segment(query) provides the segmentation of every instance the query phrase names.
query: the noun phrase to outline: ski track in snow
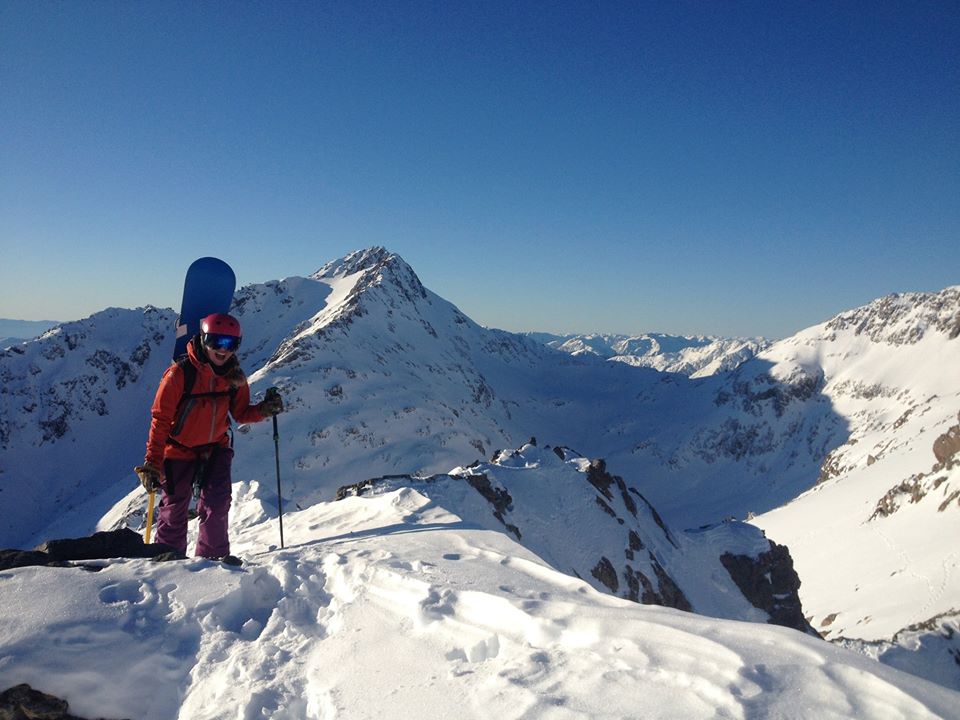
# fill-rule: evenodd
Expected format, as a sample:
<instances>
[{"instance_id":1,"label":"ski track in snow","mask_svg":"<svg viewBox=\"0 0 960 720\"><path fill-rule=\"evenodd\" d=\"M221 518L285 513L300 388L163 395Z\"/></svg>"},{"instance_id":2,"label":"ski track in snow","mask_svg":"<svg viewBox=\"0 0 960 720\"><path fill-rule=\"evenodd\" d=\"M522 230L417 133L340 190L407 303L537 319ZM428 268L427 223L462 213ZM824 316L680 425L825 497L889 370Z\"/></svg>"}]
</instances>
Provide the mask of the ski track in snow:
<instances>
[{"instance_id":1,"label":"ski track in snow","mask_svg":"<svg viewBox=\"0 0 960 720\"><path fill-rule=\"evenodd\" d=\"M894 555L900 559L902 571L926 585L928 591L925 595L925 600L918 613L921 616L930 610L943 593L946 582L946 577L938 589L928 575L915 571L916 564L907 550L901 547L879 526L872 527L874 532Z\"/></svg>"}]
</instances>

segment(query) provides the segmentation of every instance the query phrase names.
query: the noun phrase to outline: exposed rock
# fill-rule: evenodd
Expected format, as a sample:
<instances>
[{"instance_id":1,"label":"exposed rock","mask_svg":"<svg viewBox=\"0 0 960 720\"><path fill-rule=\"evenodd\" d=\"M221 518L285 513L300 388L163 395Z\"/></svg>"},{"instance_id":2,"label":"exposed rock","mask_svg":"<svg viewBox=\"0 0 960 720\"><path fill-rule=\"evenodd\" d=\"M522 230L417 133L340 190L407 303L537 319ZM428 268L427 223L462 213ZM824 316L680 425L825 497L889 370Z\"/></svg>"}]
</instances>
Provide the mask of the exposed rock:
<instances>
[{"instance_id":1,"label":"exposed rock","mask_svg":"<svg viewBox=\"0 0 960 720\"><path fill-rule=\"evenodd\" d=\"M801 581L794 569L792 559L787 548L770 541L770 550L755 557L726 553L721 556L720 560L744 595L753 605L767 613L771 623L793 628L812 635L818 635L803 615L798 593Z\"/></svg>"},{"instance_id":2,"label":"exposed rock","mask_svg":"<svg viewBox=\"0 0 960 720\"><path fill-rule=\"evenodd\" d=\"M875 509L869 520L873 520L889 516L898 511L905 500L915 504L921 501L948 481L948 476L942 472L951 469L960 459L960 424L951 427L935 440L932 449L937 461L930 472L915 474L893 487L879 500ZM960 497L960 490L952 490L948 484L942 491L945 498L938 507L938 512L943 512L956 500Z\"/></svg>"},{"instance_id":3,"label":"exposed rock","mask_svg":"<svg viewBox=\"0 0 960 720\"><path fill-rule=\"evenodd\" d=\"M847 468L841 464L844 448L840 447L829 452L823 462L816 484L819 485L833 478L841 475Z\"/></svg>"},{"instance_id":4,"label":"exposed rock","mask_svg":"<svg viewBox=\"0 0 960 720\"><path fill-rule=\"evenodd\" d=\"M912 503L917 503L926 496L926 489L922 481L926 475L918 474L911 477L892 488L879 500L870 520L874 520L881 517L887 517L899 510L902 499L907 499Z\"/></svg>"},{"instance_id":5,"label":"exposed rock","mask_svg":"<svg viewBox=\"0 0 960 720\"><path fill-rule=\"evenodd\" d=\"M952 502L957 501L958 506L960 506L960 490L951 493L938 507L938 512L943 512Z\"/></svg>"},{"instance_id":6,"label":"exposed rock","mask_svg":"<svg viewBox=\"0 0 960 720\"><path fill-rule=\"evenodd\" d=\"M665 569L658 562L654 562L653 566L658 579L660 591L659 595L660 600L657 604L686 611L693 611L693 607L681 589L667 573Z\"/></svg>"},{"instance_id":7,"label":"exposed rock","mask_svg":"<svg viewBox=\"0 0 960 720\"><path fill-rule=\"evenodd\" d=\"M393 480L413 480L412 476L408 475L386 475L375 478L364 480L357 483L339 487L335 494L335 501L340 501L349 497L359 497L364 495L367 491L375 488L380 485ZM422 481L430 481L432 478L421 478Z\"/></svg>"},{"instance_id":8,"label":"exposed rock","mask_svg":"<svg viewBox=\"0 0 960 720\"><path fill-rule=\"evenodd\" d=\"M25 551L13 549L4 549L0 551L0 571L21 567L47 565L51 563L52 559L46 552L34 551Z\"/></svg>"},{"instance_id":9,"label":"exposed rock","mask_svg":"<svg viewBox=\"0 0 960 720\"><path fill-rule=\"evenodd\" d=\"M119 530L100 532L88 537L81 538L50 540L38 546L35 550L46 553L53 561L101 559L124 557L149 558L175 549L158 543L147 545L139 534L128 528L124 528Z\"/></svg>"},{"instance_id":10,"label":"exposed rock","mask_svg":"<svg viewBox=\"0 0 960 720\"><path fill-rule=\"evenodd\" d=\"M828 615L821 621L820 626L824 628L831 626L838 617L839 613L832 613Z\"/></svg>"},{"instance_id":11,"label":"exposed rock","mask_svg":"<svg viewBox=\"0 0 960 720\"><path fill-rule=\"evenodd\" d=\"M99 532L91 536L80 538L50 540L29 551L14 549L0 549L0 570L31 566L74 567L69 561L118 558L122 557L135 558L154 558L165 553L175 552L174 548L158 543L146 545L139 534L128 528L118 530ZM100 569L93 566L83 566L89 569Z\"/></svg>"},{"instance_id":12,"label":"exposed rock","mask_svg":"<svg viewBox=\"0 0 960 720\"><path fill-rule=\"evenodd\" d=\"M614 481L612 476L606 472L606 461L601 458L591 461L587 475L587 480L603 494L606 498L611 499L613 496L610 487Z\"/></svg>"},{"instance_id":13,"label":"exposed rock","mask_svg":"<svg viewBox=\"0 0 960 720\"><path fill-rule=\"evenodd\" d=\"M494 516L520 541L522 532L516 526L507 522L504 517L504 513L511 509L513 500L507 491L502 488L494 488L485 474L473 474L465 476L466 481L494 506Z\"/></svg>"},{"instance_id":14,"label":"exposed rock","mask_svg":"<svg viewBox=\"0 0 960 720\"><path fill-rule=\"evenodd\" d=\"M596 566L592 569L591 573L595 578L609 589L612 593L616 593L619 588L617 573L609 559L602 556Z\"/></svg>"},{"instance_id":15,"label":"exposed rock","mask_svg":"<svg viewBox=\"0 0 960 720\"><path fill-rule=\"evenodd\" d=\"M938 437L933 444L933 452L936 458L939 463L945 464L960 451L960 425L955 425L946 432Z\"/></svg>"},{"instance_id":16,"label":"exposed rock","mask_svg":"<svg viewBox=\"0 0 960 720\"><path fill-rule=\"evenodd\" d=\"M10 688L0 693L0 720L84 720L78 716L69 713L69 707L67 701L34 689L25 683Z\"/></svg>"},{"instance_id":17,"label":"exposed rock","mask_svg":"<svg viewBox=\"0 0 960 720\"><path fill-rule=\"evenodd\" d=\"M664 606L690 612L695 610L683 592L672 578L651 553L649 559L658 583L657 586L642 572L627 564L624 574L630 591L624 596L633 601L643 604Z\"/></svg>"}]
</instances>

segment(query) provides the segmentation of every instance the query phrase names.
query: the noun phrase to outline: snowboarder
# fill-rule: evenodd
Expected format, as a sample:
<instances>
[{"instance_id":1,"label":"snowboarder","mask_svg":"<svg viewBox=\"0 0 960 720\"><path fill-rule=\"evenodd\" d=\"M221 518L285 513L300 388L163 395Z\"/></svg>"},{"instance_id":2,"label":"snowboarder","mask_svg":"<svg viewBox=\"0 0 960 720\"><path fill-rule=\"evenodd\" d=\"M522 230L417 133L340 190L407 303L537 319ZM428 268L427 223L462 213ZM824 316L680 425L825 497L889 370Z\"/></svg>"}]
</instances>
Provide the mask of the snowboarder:
<instances>
[{"instance_id":1,"label":"snowboarder","mask_svg":"<svg viewBox=\"0 0 960 720\"><path fill-rule=\"evenodd\" d=\"M199 533L195 550L196 556L222 559L230 556L228 514L231 503L231 466L233 455L230 433L230 416L239 423L258 422L274 416L283 410L282 398L274 392L259 404L251 405L249 386L235 354L240 345L242 334L239 322L229 314L215 313L202 319L199 332L189 342L186 353L168 368L161 381L151 411L152 418L143 465L134 469L147 492L163 491L158 514L155 542L166 544L186 554L188 513L192 494L198 498Z\"/></svg>"}]
</instances>

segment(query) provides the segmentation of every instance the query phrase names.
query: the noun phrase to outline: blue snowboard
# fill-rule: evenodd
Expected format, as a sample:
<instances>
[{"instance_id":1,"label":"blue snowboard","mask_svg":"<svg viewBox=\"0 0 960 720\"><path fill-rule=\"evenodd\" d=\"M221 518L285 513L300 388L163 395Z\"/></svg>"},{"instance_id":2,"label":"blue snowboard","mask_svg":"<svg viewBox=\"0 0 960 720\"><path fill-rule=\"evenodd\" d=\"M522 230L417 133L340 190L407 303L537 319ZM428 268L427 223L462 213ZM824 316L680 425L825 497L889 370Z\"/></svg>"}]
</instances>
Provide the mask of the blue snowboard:
<instances>
[{"instance_id":1,"label":"blue snowboard","mask_svg":"<svg viewBox=\"0 0 960 720\"><path fill-rule=\"evenodd\" d=\"M211 257L204 257L193 262L187 270L180 313L176 327L176 341L173 355L174 359L186 352L187 343L199 330L200 321L209 314L229 312L235 289L235 274L228 264L221 260Z\"/></svg>"}]
</instances>

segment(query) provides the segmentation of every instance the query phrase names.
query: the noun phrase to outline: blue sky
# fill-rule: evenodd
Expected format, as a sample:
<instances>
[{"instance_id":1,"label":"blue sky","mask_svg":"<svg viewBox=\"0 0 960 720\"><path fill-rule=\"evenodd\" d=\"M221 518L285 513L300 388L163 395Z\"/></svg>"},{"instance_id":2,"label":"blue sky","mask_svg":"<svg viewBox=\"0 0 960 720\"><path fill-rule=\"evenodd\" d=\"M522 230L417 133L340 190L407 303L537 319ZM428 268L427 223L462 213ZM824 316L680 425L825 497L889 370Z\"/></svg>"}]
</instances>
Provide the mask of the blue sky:
<instances>
[{"instance_id":1,"label":"blue sky","mask_svg":"<svg viewBox=\"0 0 960 720\"><path fill-rule=\"evenodd\" d=\"M482 324L510 329L562 332L661 332L782 337L889 292L938 289L960 282L960 3L954 2L530 2L38 2L0 1L0 317L70 320L110 306L178 306L183 272L194 258L214 254L232 263L241 284L306 274L355 249L382 244L407 259L427 285Z\"/></svg>"}]
</instances>

